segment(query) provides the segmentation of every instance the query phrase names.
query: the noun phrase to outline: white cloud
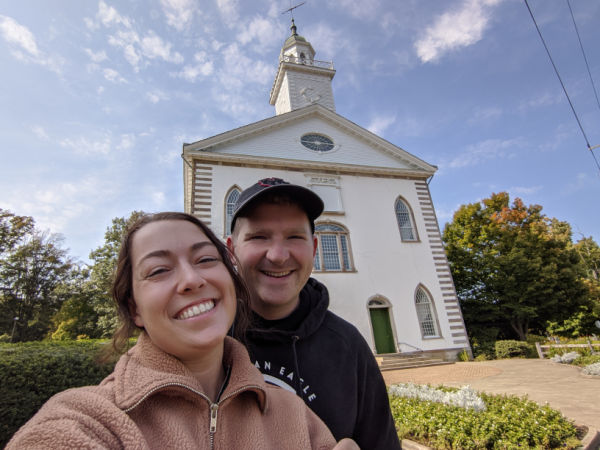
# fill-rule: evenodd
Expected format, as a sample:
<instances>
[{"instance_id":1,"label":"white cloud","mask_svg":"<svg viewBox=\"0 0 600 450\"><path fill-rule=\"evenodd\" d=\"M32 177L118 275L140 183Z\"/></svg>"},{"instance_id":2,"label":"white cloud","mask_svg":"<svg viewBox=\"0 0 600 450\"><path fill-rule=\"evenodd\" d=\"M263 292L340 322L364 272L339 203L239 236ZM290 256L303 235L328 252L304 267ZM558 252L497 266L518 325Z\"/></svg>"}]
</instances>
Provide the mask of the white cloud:
<instances>
[{"instance_id":1,"label":"white cloud","mask_svg":"<svg viewBox=\"0 0 600 450\"><path fill-rule=\"evenodd\" d=\"M99 5L99 10L97 16L104 26L114 25L118 25L120 24L128 28L132 27L131 26L131 22L129 18L120 15L113 6L108 6L104 1L100 0Z\"/></svg>"},{"instance_id":2,"label":"white cloud","mask_svg":"<svg viewBox=\"0 0 600 450\"><path fill-rule=\"evenodd\" d=\"M51 139L50 138L43 127L38 125L32 127L32 132L41 140L45 141L49 141Z\"/></svg>"},{"instance_id":3,"label":"white cloud","mask_svg":"<svg viewBox=\"0 0 600 450\"><path fill-rule=\"evenodd\" d=\"M229 28L234 27L239 19L239 4L238 0L217 0L217 6L221 14L227 21Z\"/></svg>"},{"instance_id":4,"label":"white cloud","mask_svg":"<svg viewBox=\"0 0 600 450\"><path fill-rule=\"evenodd\" d=\"M155 104L161 101L168 100L169 96L165 93L162 91L158 90L154 90L146 93L146 96L151 103Z\"/></svg>"},{"instance_id":5,"label":"white cloud","mask_svg":"<svg viewBox=\"0 0 600 450\"><path fill-rule=\"evenodd\" d=\"M366 128L373 133L379 136L383 135L386 129L393 124L396 120L396 116L394 115L389 116L378 116L372 119L370 123Z\"/></svg>"},{"instance_id":6,"label":"white cloud","mask_svg":"<svg viewBox=\"0 0 600 450\"><path fill-rule=\"evenodd\" d=\"M13 56L22 61L30 62L44 66L57 73L61 73L61 68L64 62L64 58L46 56L38 47L35 37L28 28L20 24L11 17L0 15L0 34L5 41L9 44Z\"/></svg>"},{"instance_id":7,"label":"white cloud","mask_svg":"<svg viewBox=\"0 0 600 450\"><path fill-rule=\"evenodd\" d=\"M519 112L527 111L531 109L535 109L558 104L563 100L563 93L545 93L530 99L524 102L519 105Z\"/></svg>"},{"instance_id":8,"label":"white cloud","mask_svg":"<svg viewBox=\"0 0 600 450\"><path fill-rule=\"evenodd\" d=\"M97 89L97 94L100 95L104 92L105 88L103 86L99 86Z\"/></svg>"},{"instance_id":9,"label":"white cloud","mask_svg":"<svg viewBox=\"0 0 600 450\"><path fill-rule=\"evenodd\" d=\"M241 33L238 34L238 39L241 44L253 43L258 48L267 48L280 43L282 34L282 29L277 20L270 20L263 17L255 17L243 28Z\"/></svg>"},{"instance_id":10,"label":"white cloud","mask_svg":"<svg viewBox=\"0 0 600 450\"><path fill-rule=\"evenodd\" d=\"M495 107L489 107L487 108L476 108L472 117L467 122L471 124L483 122L494 119L499 118L502 114L502 109Z\"/></svg>"},{"instance_id":11,"label":"white cloud","mask_svg":"<svg viewBox=\"0 0 600 450\"><path fill-rule=\"evenodd\" d=\"M80 137L72 139L70 138L63 139L59 144L64 148L72 149L76 154L87 156L98 155L107 155L111 152L112 146L112 141L109 135L105 134L103 137L96 141L90 140L86 137Z\"/></svg>"},{"instance_id":12,"label":"white cloud","mask_svg":"<svg viewBox=\"0 0 600 450\"><path fill-rule=\"evenodd\" d=\"M470 146L464 152L460 154L445 165L446 167L454 169L477 165L487 160L491 160L501 158L510 158L516 156L516 150L524 145L523 141L519 138L505 140L489 139Z\"/></svg>"},{"instance_id":13,"label":"white cloud","mask_svg":"<svg viewBox=\"0 0 600 450\"><path fill-rule=\"evenodd\" d=\"M225 48L222 52L224 63L223 71L221 74L221 84L225 87L239 88L248 82L264 85L271 83L273 74L273 66L257 59L248 57L244 51L240 49L236 42Z\"/></svg>"},{"instance_id":14,"label":"white cloud","mask_svg":"<svg viewBox=\"0 0 600 450\"><path fill-rule=\"evenodd\" d=\"M32 56L36 57L40 55L40 52L37 46L34 35L26 27L21 25L13 19L6 16L0 15L0 31L4 39L9 43L21 48L22 49Z\"/></svg>"},{"instance_id":15,"label":"white cloud","mask_svg":"<svg viewBox=\"0 0 600 450\"><path fill-rule=\"evenodd\" d=\"M212 61L207 60L207 54L204 52L197 52L194 56L196 63L191 65L187 65L183 67L183 69L175 73L171 73L171 77L172 76L186 80L190 82L194 82L201 76L208 76L212 74L214 70L214 66Z\"/></svg>"},{"instance_id":16,"label":"white cloud","mask_svg":"<svg viewBox=\"0 0 600 450\"><path fill-rule=\"evenodd\" d=\"M124 83L128 82L115 70L110 68L106 68L103 70L103 74L106 80L107 80L114 83Z\"/></svg>"},{"instance_id":17,"label":"white cloud","mask_svg":"<svg viewBox=\"0 0 600 450\"><path fill-rule=\"evenodd\" d=\"M103 50L96 53L94 53L91 49L87 48L86 47L85 51L93 62L96 63L102 62L108 58L106 52Z\"/></svg>"},{"instance_id":18,"label":"white cloud","mask_svg":"<svg viewBox=\"0 0 600 450\"><path fill-rule=\"evenodd\" d=\"M122 134L120 140L116 147L119 150L126 150L131 148L135 145L136 137L132 134Z\"/></svg>"},{"instance_id":19,"label":"white cloud","mask_svg":"<svg viewBox=\"0 0 600 450\"><path fill-rule=\"evenodd\" d=\"M178 63L182 63L184 59L182 55L177 52L171 52L171 44L163 41L161 38L152 31L150 31L148 35L141 40L141 47L145 56L151 59L160 58L168 62Z\"/></svg>"},{"instance_id":20,"label":"white cloud","mask_svg":"<svg viewBox=\"0 0 600 450\"><path fill-rule=\"evenodd\" d=\"M164 193L165 192L155 192L151 194L152 198L152 202L154 203L155 207L160 208L165 203L166 197Z\"/></svg>"},{"instance_id":21,"label":"white cloud","mask_svg":"<svg viewBox=\"0 0 600 450\"><path fill-rule=\"evenodd\" d=\"M191 22L194 15L194 11L200 8L194 0L161 0L162 7L167 19L167 23L179 31L181 31L187 27Z\"/></svg>"},{"instance_id":22,"label":"white cloud","mask_svg":"<svg viewBox=\"0 0 600 450\"><path fill-rule=\"evenodd\" d=\"M427 27L423 36L415 42L414 46L420 59L423 63L436 61L449 52L472 45L481 40L491 18L491 7L502 0L464 0L458 9L447 12L438 17L433 25Z\"/></svg>"},{"instance_id":23,"label":"white cloud","mask_svg":"<svg viewBox=\"0 0 600 450\"><path fill-rule=\"evenodd\" d=\"M356 18L363 19L367 18L372 19L381 15L381 4L380 0L328 0L328 7L337 11L342 11Z\"/></svg>"},{"instance_id":24,"label":"white cloud","mask_svg":"<svg viewBox=\"0 0 600 450\"><path fill-rule=\"evenodd\" d=\"M544 187L539 185L537 186L533 186L527 187L519 186L511 187L507 190L512 194L523 195L529 195L534 194L541 191Z\"/></svg>"}]
</instances>

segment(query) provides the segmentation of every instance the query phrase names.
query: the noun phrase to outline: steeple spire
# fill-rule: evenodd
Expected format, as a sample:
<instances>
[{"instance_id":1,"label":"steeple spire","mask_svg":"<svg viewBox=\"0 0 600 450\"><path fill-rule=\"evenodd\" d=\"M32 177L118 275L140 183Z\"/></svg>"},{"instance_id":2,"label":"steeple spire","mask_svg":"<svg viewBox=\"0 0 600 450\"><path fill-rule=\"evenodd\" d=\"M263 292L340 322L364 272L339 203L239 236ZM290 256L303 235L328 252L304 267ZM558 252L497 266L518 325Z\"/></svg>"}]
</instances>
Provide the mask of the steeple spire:
<instances>
[{"instance_id":1,"label":"steeple spire","mask_svg":"<svg viewBox=\"0 0 600 450\"><path fill-rule=\"evenodd\" d=\"M293 17L291 20L291 24L292 24L290 28L292 33L292 36L297 36L297 28L295 24Z\"/></svg>"},{"instance_id":2,"label":"steeple spire","mask_svg":"<svg viewBox=\"0 0 600 450\"><path fill-rule=\"evenodd\" d=\"M284 43L280 54L278 71L271 92L270 103L275 106L276 114L281 114L313 104L319 104L335 112L331 82L335 74L333 62L314 60L315 52L311 44L302 36L297 33L297 28L292 15L290 28L291 34ZM299 4L284 12L290 12L302 4Z\"/></svg>"}]
</instances>

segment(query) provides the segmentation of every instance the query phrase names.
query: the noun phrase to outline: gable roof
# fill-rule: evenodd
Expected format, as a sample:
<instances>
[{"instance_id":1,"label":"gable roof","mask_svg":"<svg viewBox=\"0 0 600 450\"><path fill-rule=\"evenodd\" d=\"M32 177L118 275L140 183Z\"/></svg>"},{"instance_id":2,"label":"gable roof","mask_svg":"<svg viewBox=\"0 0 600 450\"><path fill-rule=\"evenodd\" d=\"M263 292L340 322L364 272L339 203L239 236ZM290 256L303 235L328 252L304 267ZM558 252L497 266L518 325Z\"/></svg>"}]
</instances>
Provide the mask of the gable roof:
<instances>
[{"instance_id":1,"label":"gable roof","mask_svg":"<svg viewBox=\"0 0 600 450\"><path fill-rule=\"evenodd\" d=\"M183 144L183 156L188 162L193 159L216 163L266 167L279 167L284 166L291 169L322 170L360 174L381 175L423 178L432 176L438 168L428 163L338 114L318 104L314 104L287 113L281 114L247 125L189 144ZM346 136L360 142L373 153L371 158L363 158L350 162L340 161L339 157L317 154L311 155L309 151L301 154L307 157L298 158L298 154L284 154L262 147L258 153L247 152L239 143L245 143L301 122L313 120L338 131Z\"/></svg>"}]
</instances>

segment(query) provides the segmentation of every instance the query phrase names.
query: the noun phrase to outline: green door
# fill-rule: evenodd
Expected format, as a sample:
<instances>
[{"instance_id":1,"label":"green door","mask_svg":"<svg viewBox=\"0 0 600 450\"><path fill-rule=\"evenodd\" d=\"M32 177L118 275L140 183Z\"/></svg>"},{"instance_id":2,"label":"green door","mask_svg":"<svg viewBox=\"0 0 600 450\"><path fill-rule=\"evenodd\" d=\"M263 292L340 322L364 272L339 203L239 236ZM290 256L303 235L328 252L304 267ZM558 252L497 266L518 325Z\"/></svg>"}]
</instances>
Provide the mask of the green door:
<instances>
[{"instance_id":1,"label":"green door","mask_svg":"<svg viewBox=\"0 0 600 450\"><path fill-rule=\"evenodd\" d=\"M376 350L378 354L391 353L395 353L396 351L390 320L389 309L387 308L370 308L370 312L371 322L373 329Z\"/></svg>"}]
</instances>

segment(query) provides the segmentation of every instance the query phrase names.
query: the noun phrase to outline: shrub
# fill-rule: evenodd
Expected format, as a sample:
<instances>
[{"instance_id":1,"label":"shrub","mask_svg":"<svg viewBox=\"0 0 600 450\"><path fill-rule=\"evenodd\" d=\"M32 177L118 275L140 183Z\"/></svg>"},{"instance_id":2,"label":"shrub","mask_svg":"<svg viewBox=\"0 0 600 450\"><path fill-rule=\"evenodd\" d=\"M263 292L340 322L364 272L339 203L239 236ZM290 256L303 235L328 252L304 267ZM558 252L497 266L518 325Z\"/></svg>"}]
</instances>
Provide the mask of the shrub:
<instances>
[{"instance_id":1,"label":"shrub","mask_svg":"<svg viewBox=\"0 0 600 450\"><path fill-rule=\"evenodd\" d=\"M72 387L97 384L113 370L114 362L101 365L95 362L96 355L102 345L102 341L48 341L13 344L0 344L0 414L0 449L4 446L12 436L28 419L32 417L46 400L56 393Z\"/></svg>"},{"instance_id":2,"label":"shrub","mask_svg":"<svg viewBox=\"0 0 600 450\"><path fill-rule=\"evenodd\" d=\"M593 354L595 355L590 355L580 356L572 363L575 365L582 367L594 364L600 362L600 354Z\"/></svg>"},{"instance_id":3,"label":"shrub","mask_svg":"<svg viewBox=\"0 0 600 450\"><path fill-rule=\"evenodd\" d=\"M600 376L600 362L599 362L592 364L588 365L583 368L582 373L589 375Z\"/></svg>"},{"instance_id":4,"label":"shrub","mask_svg":"<svg viewBox=\"0 0 600 450\"><path fill-rule=\"evenodd\" d=\"M509 340L500 340L495 343L495 350L496 358L501 359L507 358L520 357L524 358L531 354L531 347L528 343L523 341Z\"/></svg>"},{"instance_id":5,"label":"shrub","mask_svg":"<svg viewBox=\"0 0 600 450\"><path fill-rule=\"evenodd\" d=\"M576 427L557 411L547 406L541 406L524 398L512 396L482 394L478 394L486 405L486 410L478 411L415 398L400 397L390 394L390 403L399 437L413 440L425 445L441 449L473 449L540 448L550 449L555 448L573 449L580 445L576 435ZM441 391L446 392L452 390L444 387Z\"/></svg>"},{"instance_id":6,"label":"shrub","mask_svg":"<svg viewBox=\"0 0 600 450\"><path fill-rule=\"evenodd\" d=\"M559 353L551 358L552 361L564 364L570 364L574 362L580 355L576 352L571 352L560 355Z\"/></svg>"},{"instance_id":7,"label":"shrub","mask_svg":"<svg viewBox=\"0 0 600 450\"><path fill-rule=\"evenodd\" d=\"M463 362L467 362L470 361L470 357L466 349L463 349L458 355L458 359Z\"/></svg>"}]
</instances>

